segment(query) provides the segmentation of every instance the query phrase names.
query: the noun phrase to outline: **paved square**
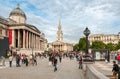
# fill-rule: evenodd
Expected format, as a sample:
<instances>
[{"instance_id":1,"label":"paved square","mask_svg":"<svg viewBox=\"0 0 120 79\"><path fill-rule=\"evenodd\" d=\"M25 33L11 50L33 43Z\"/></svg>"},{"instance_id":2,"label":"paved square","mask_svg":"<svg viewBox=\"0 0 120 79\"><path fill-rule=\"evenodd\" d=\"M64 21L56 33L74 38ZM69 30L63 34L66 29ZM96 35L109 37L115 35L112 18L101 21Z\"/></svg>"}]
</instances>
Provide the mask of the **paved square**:
<instances>
[{"instance_id":1,"label":"paved square","mask_svg":"<svg viewBox=\"0 0 120 79\"><path fill-rule=\"evenodd\" d=\"M29 65L27 68L25 65L22 65L22 67L17 67L13 66L12 68L6 67L8 68L1 68L0 71L0 79L84 79L84 77L82 71L83 70L78 69L78 62L77 64L76 60L71 60L66 58L62 60L62 63L58 63L58 71L56 72L52 71L54 70L53 66L49 66L48 63L48 59L39 59L38 57L38 65L36 66Z\"/></svg>"}]
</instances>

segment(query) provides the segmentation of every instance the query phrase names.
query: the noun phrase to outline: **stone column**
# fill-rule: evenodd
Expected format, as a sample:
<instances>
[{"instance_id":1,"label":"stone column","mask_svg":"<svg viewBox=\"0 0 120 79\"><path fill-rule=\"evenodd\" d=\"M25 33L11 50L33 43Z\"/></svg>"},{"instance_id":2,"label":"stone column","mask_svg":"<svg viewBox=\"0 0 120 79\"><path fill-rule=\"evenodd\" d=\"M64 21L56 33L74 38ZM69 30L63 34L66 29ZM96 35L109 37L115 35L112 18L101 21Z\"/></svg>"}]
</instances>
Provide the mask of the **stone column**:
<instances>
[{"instance_id":1,"label":"stone column","mask_svg":"<svg viewBox=\"0 0 120 79\"><path fill-rule=\"evenodd\" d=\"M40 49L40 37L38 37L38 41L39 41L38 45L38 49Z\"/></svg>"},{"instance_id":2,"label":"stone column","mask_svg":"<svg viewBox=\"0 0 120 79\"><path fill-rule=\"evenodd\" d=\"M36 49L38 49L38 38L36 34Z\"/></svg>"},{"instance_id":3,"label":"stone column","mask_svg":"<svg viewBox=\"0 0 120 79\"><path fill-rule=\"evenodd\" d=\"M36 34L36 49L38 49L38 38Z\"/></svg>"},{"instance_id":4,"label":"stone column","mask_svg":"<svg viewBox=\"0 0 120 79\"><path fill-rule=\"evenodd\" d=\"M31 31L31 40L30 38L31 42L30 40L31 50L33 47L33 35Z\"/></svg>"},{"instance_id":5,"label":"stone column","mask_svg":"<svg viewBox=\"0 0 120 79\"><path fill-rule=\"evenodd\" d=\"M33 35L33 41L32 39L33 43L33 48L35 48L34 45L35 44L34 40L35 42L34 37L34 33Z\"/></svg>"},{"instance_id":6,"label":"stone column","mask_svg":"<svg viewBox=\"0 0 120 79\"><path fill-rule=\"evenodd\" d=\"M36 34L36 49L38 49L38 39Z\"/></svg>"},{"instance_id":7,"label":"stone column","mask_svg":"<svg viewBox=\"0 0 120 79\"><path fill-rule=\"evenodd\" d=\"M20 30L18 28L18 49L20 46L20 40L21 42L20 37Z\"/></svg>"},{"instance_id":8,"label":"stone column","mask_svg":"<svg viewBox=\"0 0 120 79\"><path fill-rule=\"evenodd\" d=\"M35 48L36 44L36 35L34 33L34 47L36 50L36 46Z\"/></svg>"},{"instance_id":9,"label":"stone column","mask_svg":"<svg viewBox=\"0 0 120 79\"><path fill-rule=\"evenodd\" d=\"M40 37L38 35L38 42L37 46L38 44L38 48L39 50L40 42Z\"/></svg>"},{"instance_id":10,"label":"stone column","mask_svg":"<svg viewBox=\"0 0 120 79\"><path fill-rule=\"evenodd\" d=\"M61 44L60 46L60 52L61 50Z\"/></svg>"},{"instance_id":11,"label":"stone column","mask_svg":"<svg viewBox=\"0 0 120 79\"><path fill-rule=\"evenodd\" d=\"M34 46L36 50L36 34L34 38L35 39L34 42L35 42Z\"/></svg>"},{"instance_id":12,"label":"stone column","mask_svg":"<svg viewBox=\"0 0 120 79\"><path fill-rule=\"evenodd\" d=\"M15 47L15 31L16 30L12 29L12 42L11 46L14 47Z\"/></svg>"},{"instance_id":13,"label":"stone column","mask_svg":"<svg viewBox=\"0 0 120 79\"><path fill-rule=\"evenodd\" d=\"M25 30L23 28L23 48L25 48Z\"/></svg>"},{"instance_id":14,"label":"stone column","mask_svg":"<svg viewBox=\"0 0 120 79\"><path fill-rule=\"evenodd\" d=\"M28 32L29 38L29 43L28 46L30 50L30 32Z\"/></svg>"},{"instance_id":15,"label":"stone column","mask_svg":"<svg viewBox=\"0 0 120 79\"><path fill-rule=\"evenodd\" d=\"M42 50L42 42L40 38L40 50Z\"/></svg>"},{"instance_id":16,"label":"stone column","mask_svg":"<svg viewBox=\"0 0 120 79\"><path fill-rule=\"evenodd\" d=\"M36 48L36 35L34 35L35 37L34 36L35 42L35 50Z\"/></svg>"},{"instance_id":17,"label":"stone column","mask_svg":"<svg viewBox=\"0 0 120 79\"><path fill-rule=\"evenodd\" d=\"M28 50L28 31L26 31L26 47Z\"/></svg>"},{"instance_id":18,"label":"stone column","mask_svg":"<svg viewBox=\"0 0 120 79\"><path fill-rule=\"evenodd\" d=\"M32 47L34 50L34 34L32 32Z\"/></svg>"},{"instance_id":19,"label":"stone column","mask_svg":"<svg viewBox=\"0 0 120 79\"><path fill-rule=\"evenodd\" d=\"M30 48L32 48L32 33L30 33Z\"/></svg>"}]
</instances>

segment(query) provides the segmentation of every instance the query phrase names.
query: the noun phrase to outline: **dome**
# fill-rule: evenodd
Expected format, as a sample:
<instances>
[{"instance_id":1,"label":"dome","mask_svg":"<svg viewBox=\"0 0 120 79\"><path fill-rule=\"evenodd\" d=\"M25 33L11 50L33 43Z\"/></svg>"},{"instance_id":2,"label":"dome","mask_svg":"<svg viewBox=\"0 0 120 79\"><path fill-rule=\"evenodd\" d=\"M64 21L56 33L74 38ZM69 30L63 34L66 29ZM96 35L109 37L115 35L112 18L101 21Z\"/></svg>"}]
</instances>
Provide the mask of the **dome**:
<instances>
[{"instance_id":1,"label":"dome","mask_svg":"<svg viewBox=\"0 0 120 79\"><path fill-rule=\"evenodd\" d=\"M24 12L20 9L19 5L10 13L10 17L11 16L15 15L24 17L26 20L26 16Z\"/></svg>"}]
</instances>

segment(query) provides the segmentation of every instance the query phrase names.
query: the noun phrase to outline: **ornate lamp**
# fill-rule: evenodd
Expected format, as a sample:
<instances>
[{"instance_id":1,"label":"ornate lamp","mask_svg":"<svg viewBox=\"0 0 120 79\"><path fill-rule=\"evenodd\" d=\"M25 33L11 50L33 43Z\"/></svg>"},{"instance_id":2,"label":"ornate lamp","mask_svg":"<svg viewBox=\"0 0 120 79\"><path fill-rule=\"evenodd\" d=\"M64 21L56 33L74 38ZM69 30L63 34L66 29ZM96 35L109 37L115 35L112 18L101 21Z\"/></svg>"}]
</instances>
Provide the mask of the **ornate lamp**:
<instances>
[{"instance_id":1,"label":"ornate lamp","mask_svg":"<svg viewBox=\"0 0 120 79\"><path fill-rule=\"evenodd\" d=\"M86 37L86 46L85 55L83 61L86 62L92 62L93 61L91 57L89 55L88 51L89 47L88 42L88 37L90 33L90 30L86 27L85 31L84 29L84 34Z\"/></svg>"},{"instance_id":2,"label":"ornate lamp","mask_svg":"<svg viewBox=\"0 0 120 79\"><path fill-rule=\"evenodd\" d=\"M88 44L88 37L90 33L90 30L86 27L85 31L84 29L84 34L86 37L86 50L85 54L87 55L88 53L88 47L89 49Z\"/></svg>"}]
</instances>

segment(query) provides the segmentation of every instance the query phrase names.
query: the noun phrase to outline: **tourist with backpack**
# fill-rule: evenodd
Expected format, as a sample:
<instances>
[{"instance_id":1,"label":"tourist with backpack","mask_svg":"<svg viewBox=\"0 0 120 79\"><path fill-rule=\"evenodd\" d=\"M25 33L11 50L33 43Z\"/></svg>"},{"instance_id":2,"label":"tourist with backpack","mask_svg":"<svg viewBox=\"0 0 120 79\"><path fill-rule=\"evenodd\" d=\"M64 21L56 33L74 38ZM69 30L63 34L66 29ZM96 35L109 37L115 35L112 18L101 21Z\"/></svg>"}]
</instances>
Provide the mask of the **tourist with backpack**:
<instances>
[{"instance_id":1,"label":"tourist with backpack","mask_svg":"<svg viewBox=\"0 0 120 79\"><path fill-rule=\"evenodd\" d=\"M117 63L116 65L116 61L113 61L113 69L112 70L114 78L117 79L117 75L119 72L119 67Z\"/></svg>"}]
</instances>

